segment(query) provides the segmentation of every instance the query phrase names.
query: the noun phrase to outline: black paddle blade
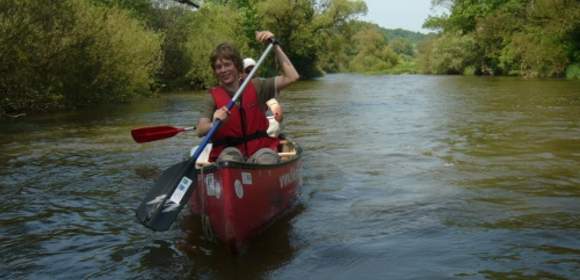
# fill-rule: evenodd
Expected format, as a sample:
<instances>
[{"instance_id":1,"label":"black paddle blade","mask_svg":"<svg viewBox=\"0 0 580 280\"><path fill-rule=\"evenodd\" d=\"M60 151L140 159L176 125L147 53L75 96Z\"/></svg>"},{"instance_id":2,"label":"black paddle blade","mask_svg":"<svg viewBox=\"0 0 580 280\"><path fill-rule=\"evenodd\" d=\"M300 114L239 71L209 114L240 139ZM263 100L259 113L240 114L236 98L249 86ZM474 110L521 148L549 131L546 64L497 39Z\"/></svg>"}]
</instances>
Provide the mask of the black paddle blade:
<instances>
[{"instance_id":1,"label":"black paddle blade","mask_svg":"<svg viewBox=\"0 0 580 280\"><path fill-rule=\"evenodd\" d=\"M176 219L179 213L190 197L196 185L196 175L193 158L174 165L164 171L136 210L137 219L144 225L149 228L156 231L164 231L168 229Z\"/></svg>"}]
</instances>

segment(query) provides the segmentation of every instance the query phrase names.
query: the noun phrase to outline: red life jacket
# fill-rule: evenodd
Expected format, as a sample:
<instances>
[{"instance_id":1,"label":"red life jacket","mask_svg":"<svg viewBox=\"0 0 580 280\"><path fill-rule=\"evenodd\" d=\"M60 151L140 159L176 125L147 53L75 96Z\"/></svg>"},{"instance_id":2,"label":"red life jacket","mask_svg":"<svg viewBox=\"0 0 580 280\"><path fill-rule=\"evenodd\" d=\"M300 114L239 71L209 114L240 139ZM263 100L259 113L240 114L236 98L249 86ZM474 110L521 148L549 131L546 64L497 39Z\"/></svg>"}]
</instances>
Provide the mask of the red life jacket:
<instances>
[{"instance_id":1,"label":"red life jacket","mask_svg":"<svg viewBox=\"0 0 580 280\"><path fill-rule=\"evenodd\" d=\"M279 143L279 139L268 137L266 132L269 125L267 118L259 103L255 87L252 82L249 82L241 97L241 103L233 105L228 118L215 133L212 138L213 146L210 156L210 161L215 161L223 149L228 146L233 146L239 149L246 158L250 157L254 153L261 148L267 147L277 151L277 147ZM216 108L220 108L227 105L230 101L232 97L221 87L214 87L208 92L212 95Z\"/></svg>"}]
</instances>

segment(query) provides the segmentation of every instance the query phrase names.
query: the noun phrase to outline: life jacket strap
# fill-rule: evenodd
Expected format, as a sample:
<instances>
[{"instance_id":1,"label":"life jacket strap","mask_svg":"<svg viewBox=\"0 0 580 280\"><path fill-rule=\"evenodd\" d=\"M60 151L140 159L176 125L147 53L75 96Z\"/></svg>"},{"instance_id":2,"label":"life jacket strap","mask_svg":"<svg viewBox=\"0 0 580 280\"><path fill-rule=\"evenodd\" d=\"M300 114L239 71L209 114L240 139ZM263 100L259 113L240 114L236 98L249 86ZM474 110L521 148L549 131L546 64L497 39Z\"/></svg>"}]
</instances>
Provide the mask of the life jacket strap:
<instances>
[{"instance_id":1,"label":"life jacket strap","mask_svg":"<svg viewBox=\"0 0 580 280\"><path fill-rule=\"evenodd\" d=\"M236 146L241 144L246 143L252 140L261 138L265 137L269 137L266 131L259 131L255 133L244 137L228 137L214 141L213 140L213 145L216 146Z\"/></svg>"}]
</instances>

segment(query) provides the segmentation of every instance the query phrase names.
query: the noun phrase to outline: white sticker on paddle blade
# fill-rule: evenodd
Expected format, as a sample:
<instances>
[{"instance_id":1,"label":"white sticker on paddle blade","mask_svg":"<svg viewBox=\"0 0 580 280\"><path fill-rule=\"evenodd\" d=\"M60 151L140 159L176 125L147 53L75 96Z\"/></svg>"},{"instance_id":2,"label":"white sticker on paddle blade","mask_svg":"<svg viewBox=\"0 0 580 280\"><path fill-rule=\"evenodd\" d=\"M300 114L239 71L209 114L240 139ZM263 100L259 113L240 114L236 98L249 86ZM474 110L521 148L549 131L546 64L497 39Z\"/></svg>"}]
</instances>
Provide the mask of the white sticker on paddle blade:
<instances>
[{"instance_id":1,"label":"white sticker on paddle blade","mask_svg":"<svg viewBox=\"0 0 580 280\"><path fill-rule=\"evenodd\" d=\"M184 176L175 190L170 198L170 201L174 202L179 205L183 197L191 185L192 184L192 180Z\"/></svg>"}]
</instances>

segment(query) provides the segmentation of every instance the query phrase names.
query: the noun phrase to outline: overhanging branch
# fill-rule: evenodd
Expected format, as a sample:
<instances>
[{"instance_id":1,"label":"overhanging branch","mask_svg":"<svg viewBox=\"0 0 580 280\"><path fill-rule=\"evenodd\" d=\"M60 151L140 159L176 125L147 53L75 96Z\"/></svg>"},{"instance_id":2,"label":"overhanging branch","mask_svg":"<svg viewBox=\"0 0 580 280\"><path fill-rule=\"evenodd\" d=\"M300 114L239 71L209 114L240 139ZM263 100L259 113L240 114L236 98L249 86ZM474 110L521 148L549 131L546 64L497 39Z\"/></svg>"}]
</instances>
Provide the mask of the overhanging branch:
<instances>
[{"instance_id":1,"label":"overhanging branch","mask_svg":"<svg viewBox=\"0 0 580 280\"><path fill-rule=\"evenodd\" d=\"M194 7L198 9L199 9L199 5L192 2L193 1L187 0L173 0L179 3L186 4Z\"/></svg>"}]
</instances>

